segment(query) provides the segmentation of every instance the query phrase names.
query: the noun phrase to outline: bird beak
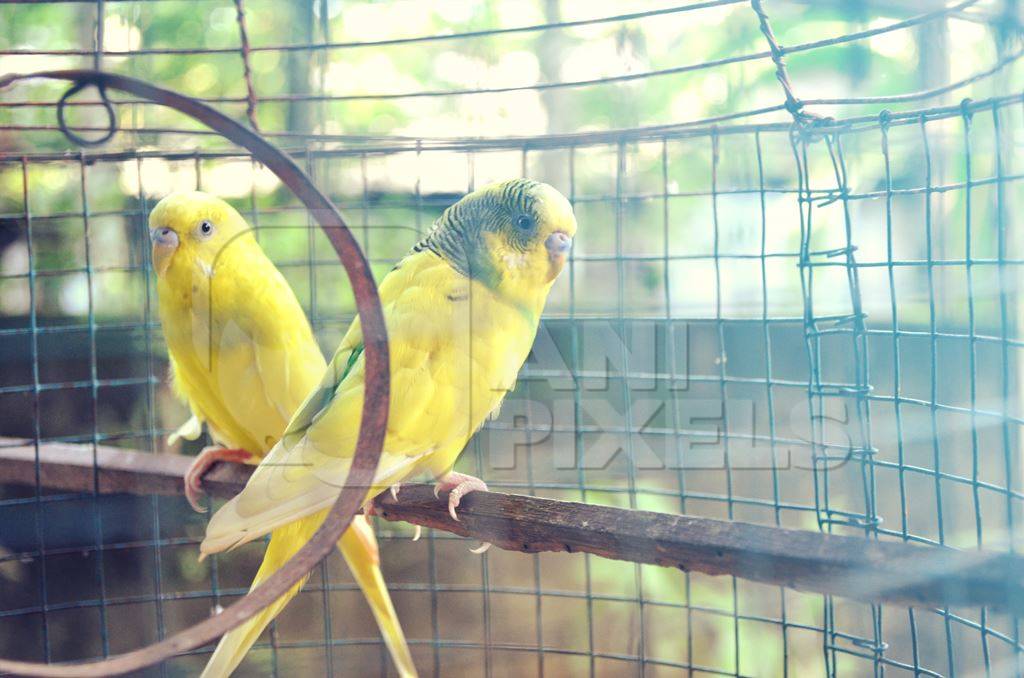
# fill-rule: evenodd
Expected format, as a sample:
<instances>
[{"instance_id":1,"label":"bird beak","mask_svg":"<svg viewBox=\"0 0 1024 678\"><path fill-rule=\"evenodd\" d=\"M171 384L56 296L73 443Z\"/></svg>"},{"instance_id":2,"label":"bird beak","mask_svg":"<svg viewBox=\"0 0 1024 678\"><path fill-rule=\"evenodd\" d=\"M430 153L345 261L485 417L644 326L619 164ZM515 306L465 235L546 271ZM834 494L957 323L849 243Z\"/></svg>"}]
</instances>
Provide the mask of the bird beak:
<instances>
[{"instance_id":1,"label":"bird beak","mask_svg":"<svg viewBox=\"0 0 1024 678\"><path fill-rule=\"evenodd\" d=\"M172 255L178 247L179 243L178 234L171 229L166 227L160 227L149 230L152 244L152 260L153 266L158 275L163 275L166 271L170 263Z\"/></svg>"},{"instance_id":2,"label":"bird beak","mask_svg":"<svg viewBox=\"0 0 1024 678\"><path fill-rule=\"evenodd\" d=\"M545 246L549 253L549 258L553 261L560 259L564 261L572 245L572 238L563 232L558 231L551 234L545 241Z\"/></svg>"},{"instance_id":3,"label":"bird beak","mask_svg":"<svg viewBox=\"0 0 1024 678\"><path fill-rule=\"evenodd\" d=\"M549 235L545 242L545 246L548 252L550 267L550 280L553 280L561 271L565 263L572 245L572 238L564 232L557 231Z\"/></svg>"}]
</instances>

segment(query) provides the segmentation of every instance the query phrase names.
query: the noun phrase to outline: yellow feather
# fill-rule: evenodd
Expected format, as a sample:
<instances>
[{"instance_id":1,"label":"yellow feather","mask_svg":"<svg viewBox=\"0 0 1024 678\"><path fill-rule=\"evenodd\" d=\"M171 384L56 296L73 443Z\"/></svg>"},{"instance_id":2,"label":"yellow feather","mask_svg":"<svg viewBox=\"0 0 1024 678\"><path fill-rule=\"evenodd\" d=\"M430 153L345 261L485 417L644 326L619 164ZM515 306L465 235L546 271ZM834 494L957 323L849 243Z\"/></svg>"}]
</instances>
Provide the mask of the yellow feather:
<instances>
[{"instance_id":1,"label":"yellow feather","mask_svg":"<svg viewBox=\"0 0 1024 678\"><path fill-rule=\"evenodd\" d=\"M575 235L576 225L569 203L555 190L542 184L517 180L480 189L450 208L435 231L380 282L379 291L389 338L391 394L387 430L375 477L365 496L367 500L416 472L428 471L439 477L449 471L468 440L509 391L531 347L550 287L565 261L565 245ZM281 438L253 474L242 492L222 507L211 519L201 549L205 555L235 547L273 531L268 557L279 561L311 534L344 485L354 453L363 406L365 370L360 322L354 321L320 381L298 409ZM231 647L215 657L216 667L233 667L241 657ZM231 644L251 642L254 631L242 629ZM253 623L261 628L277 612L273 609ZM476 249L460 249L469 241Z\"/></svg>"},{"instance_id":2,"label":"yellow feather","mask_svg":"<svg viewBox=\"0 0 1024 678\"><path fill-rule=\"evenodd\" d=\"M280 439L290 418L324 374L325 362L304 313L286 281L259 247L243 218L225 202L199 192L169 195L155 207L150 219L151 229L171 228L177 242L174 252L160 251L162 271L158 280L159 309L172 364L174 389L191 408L195 419L206 422L215 440L225 446L244 449L261 459ZM416 675L407 645L380 571L376 541L366 520L360 516L337 544L371 606L396 665L403 676ZM298 590L299 586L222 639L203 676L228 676L268 624ZM305 543L323 518L313 516L275 530L254 586L275 571ZM213 226L209 236L198 228L205 221Z\"/></svg>"},{"instance_id":3,"label":"yellow feather","mask_svg":"<svg viewBox=\"0 0 1024 678\"><path fill-rule=\"evenodd\" d=\"M428 471L439 477L449 471L466 443L511 388L533 342L548 292L564 260L549 254L544 245L551 234L575 235L576 225L569 203L551 187L530 182L538 222L529 247L516 250L491 229L483 237L497 277L487 280L466 277L435 251L417 247L378 286L389 337L391 397L386 435L375 478L366 495L367 500L416 472ZM363 404L365 367L359 348L362 342L358 318L348 331L320 383L295 415L280 443L273 448L242 491L212 518L200 550L213 553L251 541L287 523L315 514L332 505L345 481L354 451ZM451 209L455 210L466 201L484 201L494 215L505 216L509 184L497 184L472 194ZM506 265L512 250L517 251L515 270Z\"/></svg>"}]
</instances>

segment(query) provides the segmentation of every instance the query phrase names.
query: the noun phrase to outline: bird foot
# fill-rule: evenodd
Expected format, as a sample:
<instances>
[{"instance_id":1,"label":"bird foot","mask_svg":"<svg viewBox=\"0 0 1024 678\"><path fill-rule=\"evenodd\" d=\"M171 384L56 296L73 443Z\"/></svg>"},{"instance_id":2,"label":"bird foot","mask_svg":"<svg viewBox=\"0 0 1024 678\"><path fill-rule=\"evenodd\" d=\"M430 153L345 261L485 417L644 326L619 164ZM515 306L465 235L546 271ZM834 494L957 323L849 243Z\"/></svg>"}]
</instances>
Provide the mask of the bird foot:
<instances>
[{"instance_id":1,"label":"bird foot","mask_svg":"<svg viewBox=\"0 0 1024 678\"><path fill-rule=\"evenodd\" d=\"M184 476L184 485L186 498L194 510L203 514L208 510L201 504L201 497L204 493L202 489L202 478L211 468L215 464L222 461L242 463L248 462L252 458L252 454L244 450L212 446L204 448L191 464Z\"/></svg>"},{"instance_id":2,"label":"bird foot","mask_svg":"<svg viewBox=\"0 0 1024 678\"><path fill-rule=\"evenodd\" d=\"M435 484L434 491L436 497L441 491L449 491L448 502L448 511L453 520L459 521L456 510L464 496L474 491L487 491L488 487L481 479L460 473L449 472Z\"/></svg>"},{"instance_id":3,"label":"bird foot","mask_svg":"<svg viewBox=\"0 0 1024 678\"><path fill-rule=\"evenodd\" d=\"M377 512L374 498L366 503L363 508L363 514L368 517L376 516ZM397 502L399 492L401 488L401 483L396 483L389 487L389 492L393 500Z\"/></svg>"}]
</instances>

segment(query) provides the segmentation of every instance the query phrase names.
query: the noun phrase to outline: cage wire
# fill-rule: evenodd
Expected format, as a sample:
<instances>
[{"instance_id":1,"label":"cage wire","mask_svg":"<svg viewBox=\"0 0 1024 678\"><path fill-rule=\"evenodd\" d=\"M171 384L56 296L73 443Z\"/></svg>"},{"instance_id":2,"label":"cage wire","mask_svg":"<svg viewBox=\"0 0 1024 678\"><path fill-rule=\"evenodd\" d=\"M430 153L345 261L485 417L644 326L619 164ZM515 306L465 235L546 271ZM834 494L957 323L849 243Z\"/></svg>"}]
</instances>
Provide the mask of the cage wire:
<instances>
[{"instance_id":1,"label":"cage wire","mask_svg":"<svg viewBox=\"0 0 1024 678\"><path fill-rule=\"evenodd\" d=\"M274 21L279 4L197 2L171 41L154 39L152 28L174 16L175 0L107 2L4 6L0 73L85 65L147 78L164 71L289 151L347 216L379 280L451 201L488 181L522 175L551 182L573 202L581 230L568 268L553 293L533 352L501 414L475 437L456 468L484 477L497 490L956 548L1016 551L1021 535L1021 246L1015 230L1024 103L1020 78L1019 9L1015 2L886 2L899 21L865 24L874 4L715 0L598 17L481 29L352 43L332 38L335 21L361 4L312 0L289 5L300 23L272 44L254 44L252 26ZM76 147L60 131L64 125L88 141L107 132L106 115L87 95L67 100L66 125L53 122L61 85L29 83L4 91L0 112L0 434L34 441L110 445L158 453L187 412L170 395L147 246L146 218L156 199L175 188L227 193L296 291L326 352L333 350L354 314L354 301L331 249L299 203L253 158L188 120L138 99L107 93L119 132L103 147ZM422 673L588 675L1019 675L1024 671L1019 618L982 608L909 609L582 555L466 552L466 540L432 529L417 543L403 524L379 523L383 569ZM197 564L194 556L206 522L178 498L52 492L37 479L35 487L4 486L0 506L0 652L8 658L55 662L85 660L133 649L187 626L244 593L263 550L259 544ZM443 47L448 60L479 43L614 27L621 35L641 21L700 23L713 14L718 26L755 35L758 51L588 79L414 89L379 81L376 93L339 92L330 78L359 81L343 64L351 51ZM589 95L642 109L644 86L670 78L703 77L737 65L757 68L765 94L758 106L624 129L516 134L486 137L346 133L336 121L379 101L421 101L422 111L483 97L526 94L569 106ZM367 608L337 555L323 562L241 665L243 675L393 673ZM876 38L920 31L920 49L944 49L943 29L974 30L989 65L908 92L860 97L817 96L829 83L788 77L786 58L837 68L836 55ZM801 27L826 5L850 11L862 28L809 42ZM259 59L313 74L290 91L254 75ZM160 676L192 673L205 664L209 647L149 669ZM225 93L202 84L219 71L241 76ZM79 24L71 45L39 21ZM774 34L806 38L783 47ZM122 44L104 42L114 28Z\"/></svg>"}]
</instances>

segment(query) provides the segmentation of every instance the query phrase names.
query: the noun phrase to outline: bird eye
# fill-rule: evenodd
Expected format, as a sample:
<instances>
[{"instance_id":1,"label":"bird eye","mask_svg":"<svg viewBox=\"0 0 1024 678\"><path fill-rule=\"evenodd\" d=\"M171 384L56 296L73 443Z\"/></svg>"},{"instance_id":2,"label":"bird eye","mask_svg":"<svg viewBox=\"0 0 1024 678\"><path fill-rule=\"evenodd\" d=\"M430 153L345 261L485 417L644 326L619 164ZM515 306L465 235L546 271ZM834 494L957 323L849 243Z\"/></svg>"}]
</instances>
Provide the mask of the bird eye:
<instances>
[{"instance_id":1,"label":"bird eye","mask_svg":"<svg viewBox=\"0 0 1024 678\"><path fill-rule=\"evenodd\" d=\"M516 218L515 223L517 227L522 230L526 230L530 229L534 225L534 221L532 217L524 214Z\"/></svg>"},{"instance_id":2,"label":"bird eye","mask_svg":"<svg viewBox=\"0 0 1024 678\"><path fill-rule=\"evenodd\" d=\"M202 236L208 236L212 234L214 230L214 228L211 222L205 220L200 223L198 230Z\"/></svg>"}]
</instances>

